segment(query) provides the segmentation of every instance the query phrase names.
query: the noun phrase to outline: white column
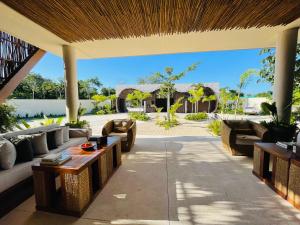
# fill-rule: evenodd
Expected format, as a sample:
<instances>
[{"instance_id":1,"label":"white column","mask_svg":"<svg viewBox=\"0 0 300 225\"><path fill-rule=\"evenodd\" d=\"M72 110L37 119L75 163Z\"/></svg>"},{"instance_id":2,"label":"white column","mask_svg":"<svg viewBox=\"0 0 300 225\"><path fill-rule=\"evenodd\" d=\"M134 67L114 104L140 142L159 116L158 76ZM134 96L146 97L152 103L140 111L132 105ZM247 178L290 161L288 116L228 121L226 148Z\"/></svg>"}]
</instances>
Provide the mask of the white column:
<instances>
[{"instance_id":1,"label":"white column","mask_svg":"<svg viewBox=\"0 0 300 225\"><path fill-rule=\"evenodd\" d=\"M78 87L77 73L76 58L75 49L71 46L64 45L63 48L63 55L65 71L65 81L66 103L66 113L67 119L69 122L77 120L77 116L79 104Z\"/></svg>"},{"instance_id":2,"label":"white column","mask_svg":"<svg viewBox=\"0 0 300 225\"><path fill-rule=\"evenodd\" d=\"M147 111L147 105L145 100L144 102L144 113L148 112Z\"/></svg>"},{"instance_id":3,"label":"white column","mask_svg":"<svg viewBox=\"0 0 300 225\"><path fill-rule=\"evenodd\" d=\"M293 92L293 84L295 63L296 51L297 44L298 28L288 29L289 30L282 31L278 37L276 48L275 70L274 85L274 100L276 103L279 120L288 123L290 119L291 109L292 96Z\"/></svg>"}]
</instances>

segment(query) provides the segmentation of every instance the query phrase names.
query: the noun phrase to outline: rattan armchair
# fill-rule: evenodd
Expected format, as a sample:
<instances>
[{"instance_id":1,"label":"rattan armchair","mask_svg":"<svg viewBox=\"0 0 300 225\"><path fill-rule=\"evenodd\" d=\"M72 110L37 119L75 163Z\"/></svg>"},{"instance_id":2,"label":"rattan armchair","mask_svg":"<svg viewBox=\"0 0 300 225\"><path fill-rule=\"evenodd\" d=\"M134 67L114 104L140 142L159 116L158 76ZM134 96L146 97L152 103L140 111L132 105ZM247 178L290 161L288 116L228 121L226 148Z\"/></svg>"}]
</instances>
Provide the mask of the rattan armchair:
<instances>
[{"instance_id":1,"label":"rattan armchair","mask_svg":"<svg viewBox=\"0 0 300 225\"><path fill-rule=\"evenodd\" d=\"M121 139L121 144L122 152L129 152L133 146L135 142L136 134L136 122L129 119L123 119L121 120L112 120L106 123L103 128L102 131L102 135L105 136L119 136Z\"/></svg>"},{"instance_id":2,"label":"rattan armchair","mask_svg":"<svg viewBox=\"0 0 300 225\"><path fill-rule=\"evenodd\" d=\"M252 157L254 149L254 142L266 142L270 141L269 130L260 124L251 121L245 120L223 120L221 130L221 137L223 145L232 155L243 155Z\"/></svg>"}]
</instances>

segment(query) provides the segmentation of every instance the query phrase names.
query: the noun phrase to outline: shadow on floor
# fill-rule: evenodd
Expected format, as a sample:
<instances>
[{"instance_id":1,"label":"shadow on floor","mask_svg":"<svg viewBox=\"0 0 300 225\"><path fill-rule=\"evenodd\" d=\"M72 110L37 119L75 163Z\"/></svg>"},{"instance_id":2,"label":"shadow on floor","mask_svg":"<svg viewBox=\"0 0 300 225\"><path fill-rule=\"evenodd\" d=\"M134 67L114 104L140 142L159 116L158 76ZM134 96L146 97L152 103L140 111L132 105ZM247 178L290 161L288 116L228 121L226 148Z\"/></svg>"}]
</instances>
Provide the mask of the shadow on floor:
<instances>
[{"instance_id":1,"label":"shadow on floor","mask_svg":"<svg viewBox=\"0 0 300 225\"><path fill-rule=\"evenodd\" d=\"M251 174L251 159L244 157L232 157L224 151L219 138L207 136L207 137L184 136L182 137L138 137L135 146L131 152L123 156L124 160L122 165L85 213L80 219L47 213L35 212L32 199L15 210L6 217L0 220L0 224L29 225L45 224L50 225L65 224L69 225L74 224L78 225L85 224L156 224L160 225L169 224L206 224L232 225L243 224L299 224L300 213L283 200ZM18 222L12 223L17 217L21 217Z\"/></svg>"}]
</instances>

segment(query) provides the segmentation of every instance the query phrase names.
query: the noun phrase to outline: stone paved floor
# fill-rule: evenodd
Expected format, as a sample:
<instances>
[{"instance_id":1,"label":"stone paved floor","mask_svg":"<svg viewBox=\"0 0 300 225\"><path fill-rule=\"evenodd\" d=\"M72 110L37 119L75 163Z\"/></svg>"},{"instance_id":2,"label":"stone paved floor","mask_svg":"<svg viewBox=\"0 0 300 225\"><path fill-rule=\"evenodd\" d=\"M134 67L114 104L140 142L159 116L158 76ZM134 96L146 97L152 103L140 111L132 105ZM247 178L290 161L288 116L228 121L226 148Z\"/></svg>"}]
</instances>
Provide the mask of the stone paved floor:
<instances>
[{"instance_id":1,"label":"stone paved floor","mask_svg":"<svg viewBox=\"0 0 300 225\"><path fill-rule=\"evenodd\" d=\"M224 151L219 138L210 136L203 127L201 135L195 136L186 135L174 136L138 136L136 144L131 152L123 155L123 163L85 213L80 219L71 217L35 211L33 197L26 201L6 216L0 220L0 225L89 225L114 224L133 225L137 224L162 225L210 225L214 224L223 225L253 224L264 225L292 225L300 224L300 211L296 210L288 203L277 195L269 188L251 174L252 164L251 160L244 157L232 157Z\"/></svg>"},{"instance_id":2,"label":"stone paved floor","mask_svg":"<svg viewBox=\"0 0 300 225\"><path fill-rule=\"evenodd\" d=\"M233 157L224 152L218 137L211 136L206 129L208 122L194 122L183 120L184 115L178 114L181 125L169 130L156 126L153 121L156 115L150 114L152 121L144 122L138 122L138 138L135 146L130 153L123 155L123 164L114 175L107 185L80 219L48 213L35 211L33 196L5 217L0 220L0 225L16 224L20 225L93 224L153 224L157 225L172 224L176 225L205 224L300 224L300 213L283 200L251 174L252 164L251 160L243 157ZM83 118L90 122L94 134L100 134L103 124L113 118L128 118L127 113L101 116L84 116ZM247 117L253 120L266 119L261 117Z\"/></svg>"}]
</instances>

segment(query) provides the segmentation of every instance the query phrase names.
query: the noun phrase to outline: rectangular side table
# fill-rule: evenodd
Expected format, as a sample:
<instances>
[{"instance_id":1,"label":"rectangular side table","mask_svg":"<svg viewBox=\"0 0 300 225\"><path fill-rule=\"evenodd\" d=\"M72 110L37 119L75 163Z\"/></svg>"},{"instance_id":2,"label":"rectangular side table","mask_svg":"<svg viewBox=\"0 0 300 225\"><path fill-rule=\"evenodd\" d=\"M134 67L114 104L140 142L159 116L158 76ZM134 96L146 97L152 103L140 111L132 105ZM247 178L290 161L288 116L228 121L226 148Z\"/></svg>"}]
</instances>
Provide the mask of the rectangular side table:
<instances>
[{"instance_id":1,"label":"rectangular side table","mask_svg":"<svg viewBox=\"0 0 300 225\"><path fill-rule=\"evenodd\" d=\"M108 137L108 142L107 146L95 151L89 152L81 150L80 146L76 147L72 147L64 151L67 154L71 155L72 159L61 165L57 166L50 166L39 164L32 165L34 184L34 189L37 209L47 211L76 216L81 216L86 209L103 187L107 181L121 164L121 143L119 137Z\"/></svg>"}]
</instances>

